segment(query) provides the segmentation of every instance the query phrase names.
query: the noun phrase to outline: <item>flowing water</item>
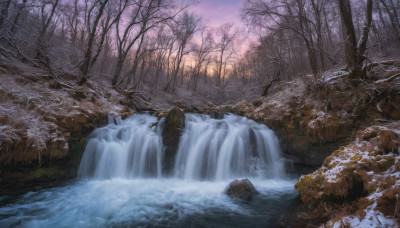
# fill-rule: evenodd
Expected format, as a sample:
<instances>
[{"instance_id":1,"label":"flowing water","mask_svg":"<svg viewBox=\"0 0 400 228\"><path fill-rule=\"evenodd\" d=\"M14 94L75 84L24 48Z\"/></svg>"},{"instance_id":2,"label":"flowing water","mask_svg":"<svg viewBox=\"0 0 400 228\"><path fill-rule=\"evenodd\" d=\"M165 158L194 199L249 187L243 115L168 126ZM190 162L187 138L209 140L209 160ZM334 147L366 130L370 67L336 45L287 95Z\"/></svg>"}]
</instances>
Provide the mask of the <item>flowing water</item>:
<instances>
[{"instance_id":1,"label":"flowing water","mask_svg":"<svg viewBox=\"0 0 400 228\"><path fill-rule=\"evenodd\" d=\"M93 132L87 146L79 169L77 182L72 185L28 193L6 203L0 201L0 227L170 227L274 227L279 223L282 215L289 213L296 204L297 195L293 187L295 180L286 177L277 139L274 133L265 126L243 117L228 114L222 119L212 119L208 116L195 114L185 114L185 128L181 137L172 176L165 177L162 172L163 155L162 130L162 120L159 125L156 117L145 114L137 114L125 120L110 118L110 124ZM260 193L250 203L231 199L223 193L232 179L248 177Z\"/></svg>"}]
</instances>

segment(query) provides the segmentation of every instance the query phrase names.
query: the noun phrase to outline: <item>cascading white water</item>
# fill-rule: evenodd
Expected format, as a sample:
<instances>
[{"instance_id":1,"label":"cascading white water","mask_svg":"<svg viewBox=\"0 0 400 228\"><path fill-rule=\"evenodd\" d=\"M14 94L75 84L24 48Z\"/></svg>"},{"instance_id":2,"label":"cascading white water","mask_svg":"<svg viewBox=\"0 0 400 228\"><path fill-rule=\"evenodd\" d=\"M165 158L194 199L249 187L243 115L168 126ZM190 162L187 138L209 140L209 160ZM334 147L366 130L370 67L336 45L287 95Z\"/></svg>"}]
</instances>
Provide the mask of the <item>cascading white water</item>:
<instances>
[{"instance_id":1,"label":"cascading white water","mask_svg":"<svg viewBox=\"0 0 400 228\"><path fill-rule=\"evenodd\" d=\"M231 114L225 115L224 119L213 119L206 115L194 114L185 114L185 121L186 126L182 135L175 161L174 173L176 177L194 180L223 180L238 177L247 177L278 178L282 177L284 172L283 163L280 155L278 141L274 133L265 126L249 119ZM125 120L110 118L108 126L94 130L85 151L78 173L79 177L91 177L105 179L118 177L123 178L146 177L160 177L161 173L163 148L161 130L156 117L144 114L138 114Z\"/></svg>"},{"instance_id":2,"label":"cascading white water","mask_svg":"<svg viewBox=\"0 0 400 228\"><path fill-rule=\"evenodd\" d=\"M186 114L185 119L185 129L181 138L175 165L175 172L177 176L187 179L197 179L222 180L230 178L252 176L252 177L275 178L279 178L284 176L284 168L282 159L280 156L279 144L274 132L263 125L244 117L240 117L232 114L225 115L224 119L213 119L206 115L192 114Z\"/></svg>"},{"instance_id":3,"label":"cascading white water","mask_svg":"<svg viewBox=\"0 0 400 228\"><path fill-rule=\"evenodd\" d=\"M227 114L223 119L217 120L204 115L186 114L186 126L180 141L179 150L176 156L174 172L177 176L170 178L162 178L162 160L163 150L161 124L157 124L157 118L146 114L137 114L125 120L110 118L107 126L97 129L92 133L79 169L79 179L75 184L28 193L9 203L7 199L0 196L0 227L171 227L275 227L282 214L289 212L295 207L297 194L293 186L298 179L279 178L283 173L283 167L276 138L272 131L265 126L243 117ZM259 193L251 203L239 203L224 194L224 190L233 178L249 177Z\"/></svg>"},{"instance_id":4,"label":"cascading white water","mask_svg":"<svg viewBox=\"0 0 400 228\"><path fill-rule=\"evenodd\" d=\"M119 177L123 178L144 177L161 177L161 171L162 141L161 133L157 125L157 118L146 114L137 114L125 120L110 118L107 126L97 129L93 132L85 150L78 173L78 177L110 178Z\"/></svg>"}]
</instances>

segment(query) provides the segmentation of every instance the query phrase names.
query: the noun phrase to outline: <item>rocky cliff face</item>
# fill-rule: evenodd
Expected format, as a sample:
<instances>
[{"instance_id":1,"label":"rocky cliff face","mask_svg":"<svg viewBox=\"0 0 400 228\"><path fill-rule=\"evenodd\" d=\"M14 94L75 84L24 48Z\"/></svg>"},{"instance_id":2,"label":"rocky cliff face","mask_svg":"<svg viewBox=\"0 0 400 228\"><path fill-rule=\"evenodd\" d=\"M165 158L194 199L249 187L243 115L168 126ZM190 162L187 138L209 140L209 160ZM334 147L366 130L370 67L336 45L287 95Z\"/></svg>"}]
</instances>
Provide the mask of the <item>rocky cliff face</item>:
<instances>
[{"instance_id":1,"label":"rocky cliff face","mask_svg":"<svg viewBox=\"0 0 400 228\"><path fill-rule=\"evenodd\" d=\"M107 90L100 85L89 81L86 86L78 86L75 81L50 80L45 71L25 66L18 66L8 65L0 67L1 78L0 97L0 183L2 187L0 193L17 193L25 188L39 187L43 185L53 184L74 177L82 155L87 137L94 127L107 123L107 115L122 116L130 116L134 111L122 103L129 103L127 97L113 90ZM34 185L39 182L39 186Z\"/></svg>"}]
</instances>

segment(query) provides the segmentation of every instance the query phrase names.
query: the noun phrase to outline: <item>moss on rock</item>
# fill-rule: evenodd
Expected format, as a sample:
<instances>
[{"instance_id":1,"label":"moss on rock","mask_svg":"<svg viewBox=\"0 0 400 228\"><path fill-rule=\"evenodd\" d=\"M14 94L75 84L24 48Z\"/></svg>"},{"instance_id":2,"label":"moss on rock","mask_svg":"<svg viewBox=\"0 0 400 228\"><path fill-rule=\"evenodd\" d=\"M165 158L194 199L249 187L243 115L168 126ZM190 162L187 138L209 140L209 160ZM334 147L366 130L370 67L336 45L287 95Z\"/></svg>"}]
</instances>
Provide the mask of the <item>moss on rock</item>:
<instances>
[{"instance_id":1,"label":"moss on rock","mask_svg":"<svg viewBox=\"0 0 400 228\"><path fill-rule=\"evenodd\" d=\"M54 166L49 166L51 167L45 167L39 168L33 171L32 173L35 178L54 178L61 177L65 174L65 170L58 168Z\"/></svg>"}]
</instances>

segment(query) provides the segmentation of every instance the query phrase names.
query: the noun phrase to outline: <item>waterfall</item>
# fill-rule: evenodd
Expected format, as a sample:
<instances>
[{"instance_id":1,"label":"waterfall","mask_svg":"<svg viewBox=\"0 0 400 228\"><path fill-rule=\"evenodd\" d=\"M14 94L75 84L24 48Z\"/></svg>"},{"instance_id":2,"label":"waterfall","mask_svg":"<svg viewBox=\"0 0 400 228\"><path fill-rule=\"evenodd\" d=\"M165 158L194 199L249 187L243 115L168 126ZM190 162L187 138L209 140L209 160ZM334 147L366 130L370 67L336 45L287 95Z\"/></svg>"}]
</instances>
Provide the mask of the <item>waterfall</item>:
<instances>
[{"instance_id":1,"label":"waterfall","mask_svg":"<svg viewBox=\"0 0 400 228\"><path fill-rule=\"evenodd\" d=\"M213 119L206 115L192 114L185 114L185 127L181 132L180 142L176 151L165 153L163 142L163 127L167 127L163 119L159 121L156 117L146 114L136 114L124 120L110 117L108 125L94 130L90 136L78 173L79 180L74 184L30 192L23 196L10 201L8 196L0 197L0 227L199 227L256 227L275 226L281 222L282 214L292 215L292 211L298 200L298 195L293 186L299 179L280 178L283 174L283 163L279 153L278 141L274 133L265 126L249 119L230 114L218 117L222 119ZM240 203L224 194L227 185L234 179L250 177L259 194L252 203ZM170 170L164 170L166 162L171 162Z\"/></svg>"},{"instance_id":2,"label":"waterfall","mask_svg":"<svg viewBox=\"0 0 400 228\"><path fill-rule=\"evenodd\" d=\"M161 177L162 138L160 130L157 125L157 118L146 114L136 114L125 120L109 118L109 124L104 127L96 129L92 134L86 147L78 172L78 177L82 178L86 177L103 178L105 179L119 177L123 178L146 177Z\"/></svg>"},{"instance_id":3,"label":"waterfall","mask_svg":"<svg viewBox=\"0 0 400 228\"><path fill-rule=\"evenodd\" d=\"M213 119L206 115L194 114L185 114L185 128L182 134L175 160L175 166L173 172L175 177L192 180L223 180L242 177L281 178L284 174L284 168L277 138L273 131L265 126L247 118L227 113L222 119ZM110 118L107 126L95 130L89 139L78 173L78 177L83 178L93 177L98 179L150 177L161 177L163 157L162 130L156 117L145 114L136 114L125 120Z\"/></svg>"},{"instance_id":4,"label":"waterfall","mask_svg":"<svg viewBox=\"0 0 400 228\"><path fill-rule=\"evenodd\" d=\"M279 178L283 176L284 170L283 162L280 156L279 144L274 132L265 126L247 118L229 114L222 119L213 119L206 115L190 114L186 114L185 119L185 129L181 138L176 160L175 169L175 174L186 179L196 179L221 180L238 177L248 177Z\"/></svg>"}]
</instances>

